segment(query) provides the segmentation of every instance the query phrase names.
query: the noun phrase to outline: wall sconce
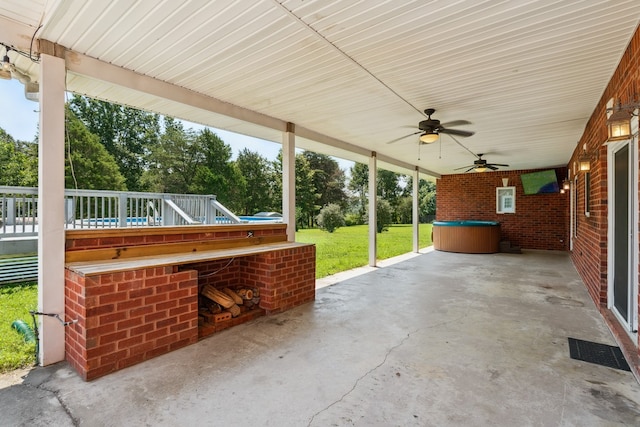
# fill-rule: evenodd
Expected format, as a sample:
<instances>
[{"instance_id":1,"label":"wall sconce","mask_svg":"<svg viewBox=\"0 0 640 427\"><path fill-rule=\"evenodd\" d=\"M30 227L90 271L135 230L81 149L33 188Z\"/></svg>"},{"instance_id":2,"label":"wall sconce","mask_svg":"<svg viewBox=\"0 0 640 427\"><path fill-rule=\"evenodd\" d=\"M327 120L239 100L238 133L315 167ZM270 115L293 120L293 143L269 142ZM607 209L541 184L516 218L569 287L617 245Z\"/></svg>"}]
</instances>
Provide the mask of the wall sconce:
<instances>
[{"instance_id":1,"label":"wall sconce","mask_svg":"<svg viewBox=\"0 0 640 427\"><path fill-rule=\"evenodd\" d=\"M619 106L607 120L608 132L608 140L612 141L629 139L631 135L630 125L631 113L628 111L622 110Z\"/></svg>"},{"instance_id":2,"label":"wall sconce","mask_svg":"<svg viewBox=\"0 0 640 427\"><path fill-rule=\"evenodd\" d=\"M587 150L583 150L583 154L579 157L578 161L579 167L579 171L587 172L590 171L590 158L586 151Z\"/></svg>"},{"instance_id":3,"label":"wall sconce","mask_svg":"<svg viewBox=\"0 0 640 427\"><path fill-rule=\"evenodd\" d=\"M608 141L625 140L631 138L631 124L630 122L632 117L637 116L634 112L636 109L640 107L640 103L634 102L623 105L618 102L618 105L611 109L607 109L607 112L613 111L607 120L608 134Z\"/></svg>"},{"instance_id":4,"label":"wall sconce","mask_svg":"<svg viewBox=\"0 0 640 427\"><path fill-rule=\"evenodd\" d=\"M564 179L562 183L562 186L560 190L560 193L564 194L566 191L570 190L570 182L568 179Z\"/></svg>"}]
</instances>

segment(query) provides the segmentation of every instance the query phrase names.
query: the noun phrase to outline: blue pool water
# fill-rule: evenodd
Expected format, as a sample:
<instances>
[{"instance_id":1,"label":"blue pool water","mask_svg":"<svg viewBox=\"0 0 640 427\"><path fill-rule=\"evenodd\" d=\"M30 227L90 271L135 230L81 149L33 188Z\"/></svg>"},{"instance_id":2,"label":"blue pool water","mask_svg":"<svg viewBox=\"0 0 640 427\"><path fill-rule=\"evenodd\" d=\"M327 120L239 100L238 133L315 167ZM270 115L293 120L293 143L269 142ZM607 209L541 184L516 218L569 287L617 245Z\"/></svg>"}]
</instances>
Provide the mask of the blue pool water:
<instances>
[{"instance_id":1,"label":"blue pool water","mask_svg":"<svg viewBox=\"0 0 640 427\"><path fill-rule=\"evenodd\" d=\"M280 217L265 217L245 216L239 216L240 219L244 221L253 222L262 222L267 223L282 222L282 218Z\"/></svg>"}]
</instances>

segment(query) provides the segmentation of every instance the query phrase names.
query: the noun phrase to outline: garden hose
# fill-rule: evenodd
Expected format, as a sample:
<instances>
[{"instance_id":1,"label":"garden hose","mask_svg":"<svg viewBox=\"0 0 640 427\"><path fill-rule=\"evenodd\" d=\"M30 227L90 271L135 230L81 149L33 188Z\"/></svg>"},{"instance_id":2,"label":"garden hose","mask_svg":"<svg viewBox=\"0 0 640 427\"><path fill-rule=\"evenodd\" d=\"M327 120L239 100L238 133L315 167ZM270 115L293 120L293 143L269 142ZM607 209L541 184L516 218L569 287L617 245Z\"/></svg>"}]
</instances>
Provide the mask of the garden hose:
<instances>
[{"instance_id":1,"label":"garden hose","mask_svg":"<svg viewBox=\"0 0 640 427\"><path fill-rule=\"evenodd\" d=\"M22 335L26 343L31 343L35 342L34 331L30 328L28 324L22 320L17 319L10 326Z\"/></svg>"}]
</instances>

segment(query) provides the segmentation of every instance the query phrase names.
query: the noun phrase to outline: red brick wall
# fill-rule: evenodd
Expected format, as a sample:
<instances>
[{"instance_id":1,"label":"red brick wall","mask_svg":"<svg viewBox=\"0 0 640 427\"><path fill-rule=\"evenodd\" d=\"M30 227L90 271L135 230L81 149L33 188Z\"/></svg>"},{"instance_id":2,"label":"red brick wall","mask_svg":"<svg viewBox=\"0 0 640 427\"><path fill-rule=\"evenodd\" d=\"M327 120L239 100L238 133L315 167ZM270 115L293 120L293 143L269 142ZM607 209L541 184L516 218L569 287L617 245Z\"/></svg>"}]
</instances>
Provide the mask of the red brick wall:
<instances>
[{"instance_id":1,"label":"red brick wall","mask_svg":"<svg viewBox=\"0 0 640 427\"><path fill-rule=\"evenodd\" d=\"M69 318L79 319L78 323L70 325L66 330L66 358L85 380L90 380L196 342L198 334L197 293L197 272L193 270L173 273L173 266L83 277L70 271L66 270L66 313Z\"/></svg>"},{"instance_id":2,"label":"red brick wall","mask_svg":"<svg viewBox=\"0 0 640 427\"><path fill-rule=\"evenodd\" d=\"M591 212L589 218L583 214L584 196L584 173L578 173L578 196L577 235L574 240L572 259L590 294L596 304L604 308L607 304L607 251L608 205L607 182L607 148L605 144L608 138L606 122L607 117L606 110L608 101L613 98L615 102L627 103L639 101L640 91L640 30L638 28L587 124L584 132L576 147L569 164L571 170L583 152L584 145L591 160ZM636 212L639 206L634 206Z\"/></svg>"},{"instance_id":3,"label":"red brick wall","mask_svg":"<svg viewBox=\"0 0 640 427\"><path fill-rule=\"evenodd\" d=\"M299 248L277 251L245 258L242 260L244 272L242 279L247 286L260 288L260 307L266 310L268 314L285 311L296 306L312 301L315 297L315 246L304 246Z\"/></svg>"},{"instance_id":4,"label":"red brick wall","mask_svg":"<svg viewBox=\"0 0 640 427\"><path fill-rule=\"evenodd\" d=\"M243 272L241 266L242 258L226 259L182 266L179 269L190 269L197 270L199 278L198 283L200 289L207 284L217 288L232 287L241 285L241 279Z\"/></svg>"},{"instance_id":5,"label":"red brick wall","mask_svg":"<svg viewBox=\"0 0 640 427\"><path fill-rule=\"evenodd\" d=\"M275 236L286 236L286 224L271 224L267 225L236 225L177 227L154 227L119 229L93 230L67 230L66 251L71 251L126 246L138 246L150 244L213 240L233 239L246 237L249 230L254 237Z\"/></svg>"},{"instance_id":6,"label":"red brick wall","mask_svg":"<svg viewBox=\"0 0 640 427\"><path fill-rule=\"evenodd\" d=\"M315 296L315 245L306 245L290 249L283 249L263 254L187 265L180 265L84 276L66 269L65 301L67 317L79 320L66 329L65 351L67 360L85 380L90 380L196 342L198 338L198 287L210 284L219 287L244 285L260 289L260 314L280 312L313 300ZM67 234L67 249L74 250L192 240L220 240L247 237L247 230L222 227L204 232L190 232L184 229L166 229L167 236L158 228L143 230L96 230L95 238L85 231ZM255 237L284 234L286 227L278 225L269 227L251 227Z\"/></svg>"},{"instance_id":7,"label":"red brick wall","mask_svg":"<svg viewBox=\"0 0 640 427\"><path fill-rule=\"evenodd\" d=\"M261 254L237 258L230 263L226 260L188 265L183 268L198 270L200 278L199 285L209 284L217 288L230 287L246 287L260 289L260 307L268 314L285 311L294 307L315 300L315 246L309 245L291 249L284 249Z\"/></svg>"},{"instance_id":8,"label":"red brick wall","mask_svg":"<svg viewBox=\"0 0 640 427\"><path fill-rule=\"evenodd\" d=\"M502 171L446 175L437 180L436 203L436 220L488 220L501 222L502 240L510 241L512 245L528 249L559 250L568 250L569 234L569 194L555 193L549 194L525 195L519 175L535 171L531 170L522 170L518 171ZM502 178L509 178L508 186L516 186L516 213L496 214L496 187L503 187ZM566 176L566 168L555 169L559 185Z\"/></svg>"}]
</instances>

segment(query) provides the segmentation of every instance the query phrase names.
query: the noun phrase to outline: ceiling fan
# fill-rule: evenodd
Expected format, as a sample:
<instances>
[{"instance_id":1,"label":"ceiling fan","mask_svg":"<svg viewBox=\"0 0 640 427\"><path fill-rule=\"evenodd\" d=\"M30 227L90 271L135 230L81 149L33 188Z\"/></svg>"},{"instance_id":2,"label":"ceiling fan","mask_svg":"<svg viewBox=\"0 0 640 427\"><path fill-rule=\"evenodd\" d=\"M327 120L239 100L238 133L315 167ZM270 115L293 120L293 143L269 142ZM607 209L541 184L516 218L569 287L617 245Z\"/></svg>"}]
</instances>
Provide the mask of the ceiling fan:
<instances>
[{"instance_id":1,"label":"ceiling fan","mask_svg":"<svg viewBox=\"0 0 640 427\"><path fill-rule=\"evenodd\" d=\"M419 122L418 127L420 130L393 140L388 142L390 144L401 140L410 136L422 133L419 139L421 144L429 144L435 142L439 139L439 134L447 134L467 137L471 136L475 133L471 131L452 129L448 127L472 124L465 120L459 120L443 123L436 119L432 119L431 115L435 113L435 109L430 108L423 111L427 115L427 119Z\"/></svg>"},{"instance_id":2,"label":"ceiling fan","mask_svg":"<svg viewBox=\"0 0 640 427\"><path fill-rule=\"evenodd\" d=\"M473 165L470 165L454 169L454 170L458 170L468 168L465 172L475 171L476 172L484 172L488 169L493 170L497 170L501 167L510 167L506 164L488 163L485 159L481 159L484 154L477 154L477 160L475 160Z\"/></svg>"}]
</instances>

